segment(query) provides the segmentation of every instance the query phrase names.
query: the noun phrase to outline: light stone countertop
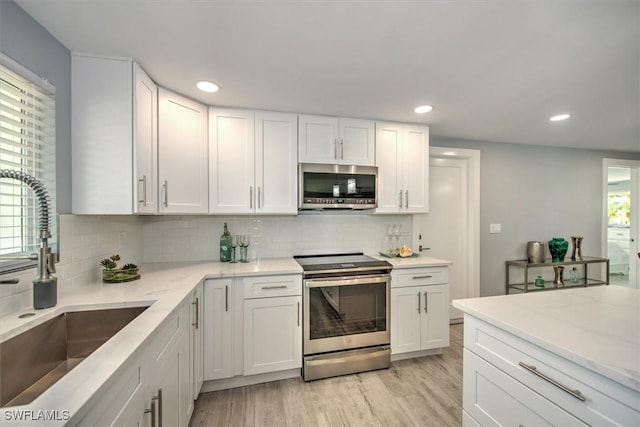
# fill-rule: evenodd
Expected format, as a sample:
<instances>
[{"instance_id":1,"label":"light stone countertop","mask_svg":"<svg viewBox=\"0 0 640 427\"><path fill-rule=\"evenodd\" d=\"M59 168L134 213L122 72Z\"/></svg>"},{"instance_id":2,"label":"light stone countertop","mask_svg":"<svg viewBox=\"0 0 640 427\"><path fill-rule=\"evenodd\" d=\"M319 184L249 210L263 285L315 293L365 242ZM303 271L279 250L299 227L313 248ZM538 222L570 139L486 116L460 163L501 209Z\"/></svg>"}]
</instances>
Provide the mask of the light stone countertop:
<instances>
[{"instance_id":1,"label":"light stone countertop","mask_svg":"<svg viewBox=\"0 0 640 427\"><path fill-rule=\"evenodd\" d=\"M640 290L613 285L609 285L500 296L454 300L453 306L472 316L487 322L560 356L636 391L640 392Z\"/></svg>"},{"instance_id":2,"label":"light stone countertop","mask_svg":"<svg viewBox=\"0 0 640 427\"><path fill-rule=\"evenodd\" d=\"M141 266L141 280L118 284L92 283L73 292L59 295L57 304L54 308L39 310L24 310L0 318L0 343L43 322L67 311L140 306L150 305L147 309L123 329L29 405L0 409L0 420L8 421L6 411L21 410L68 410L72 415L84 412L83 407L90 402L92 396L107 384L115 372L142 351L143 347L154 335L158 328L181 304L201 281L208 279L285 274L302 274L302 269L296 261L291 258L256 259L248 263L231 264L218 262L145 264ZM35 316L19 320L18 315L26 312L36 312ZM60 420L46 425L64 425L64 421ZM12 421L10 426L29 425Z\"/></svg>"}]
</instances>

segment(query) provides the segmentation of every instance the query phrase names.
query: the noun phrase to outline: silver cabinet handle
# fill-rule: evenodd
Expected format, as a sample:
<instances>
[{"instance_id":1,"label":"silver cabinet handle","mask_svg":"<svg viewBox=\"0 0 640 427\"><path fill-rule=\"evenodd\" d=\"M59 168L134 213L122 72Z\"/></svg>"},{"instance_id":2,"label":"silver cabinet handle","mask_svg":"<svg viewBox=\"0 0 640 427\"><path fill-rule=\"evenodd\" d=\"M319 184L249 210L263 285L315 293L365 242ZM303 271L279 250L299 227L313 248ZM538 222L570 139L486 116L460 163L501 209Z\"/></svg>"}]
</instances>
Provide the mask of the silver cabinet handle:
<instances>
[{"instance_id":1,"label":"silver cabinet handle","mask_svg":"<svg viewBox=\"0 0 640 427\"><path fill-rule=\"evenodd\" d=\"M341 137L340 142L340 148L341 152L340 159L343 160L344 158L343 144L343 140Z\"/></svg>"},{"instance_id":2,"label":"silver cabinet handle","mask_svg":"<svg viewBox=\"0 0 640 427\"><path fill-rule=\"evenodd\" d=\"M164 190L164 206L167 207L168 207L168 183L165 179L163 186Z\"/></svg>"},{"instance_id":3,"label":"silver cabinet handle","mask_svg":"<svg viewBox=\"0 0 640 427\"><path fill-rule=\"evenodd\" d=\"M409 205L409 203L408 190L405 190L405 209L408 209Z\"/></svg>"},{"instance_id":4,"label":"silver cabinet handle","mask_svg":"<svg viewBox=\"0 0 640 427\"><path fill-rule=\"evenodd\" d=\"M249 189L250 191L250 209L253 209L253 188L251 185Z\"/></svg>"},{"instance_id":5,"label":"silver cabinet handle","mask_svg":"<svg viewBox=\"0 0 640 427\"><path fill-rule=\"evenodd\" d=\"M141 195L142 193L142 197L141 199L139 198L138 202L143 204L145 206L147 205L146 188L146 175L143 175L141 179L138 180L139 183L142 183L142 190Z\"/></svg>"},{"instance_id":6,"label":"silver cabinet handle","mask_svg":"<svg viewBox=\"0 0 640 427\"><path fill-rule=\"evenodd\" d=\"M414 276L411 278L415 280L420 279L428 279L434 277L431 275L425 275L421 276Z\"/></svg>"},{"instance_id":7,"label":"silver cabinet handle","mask_svg":"<svg viewBox=\"0 0 640 427\"><path fill-rule=\"evenodd\" d=\"M18 284L19 282L19 278L9 278L5 279L0 279L0 284Z\"/></svg>"},{"instance_id":8,"label":"silver cabinet handle","mask_svg":"<svg viewBox=\"0 0 640 427\"><path fill-rule=\"evenodd\" d=\"M228 312L228 285L225 285L225 312Z\"/></svg>"},{"instance_id":9,"label":"silver cabinet handle","mask_svg":"<svg viewBox=\"0 0 640 427\"><path fill-rule=\"evenodd\" d=\"M259 210L261 207L261 188L259 185L257 188L258 193L257 196L257 206Z\"/></svg>"},{"instance_id":10,"label":"silver cabinet handle","mask_svg":"<svg viewBox=\"0 0 640 427\"><path fill-rule=\"evenodd\" d=\"M297 326L300 327L300 302L297 302Z\"/></svg>"},{"instance_id":11,"label":"silver cabinet handle","mask_svg":"<svg viewBox=\"0 0 640 427\"><path fill-rule=\"evenodd\" d=\"M421 309L421 302L420 293L419 291L417 295L418 297L418 305L417 312L420 313Z\"/></svg>"},{"instance_id":12,"label":"silver cabinet handle","mask_svg":"<svg viewBox=\"0 0 640 427\"><path fill-rule=\"evenodd\" d=\"M542 373L538 371L536 367L532 365L528 365L523 362L519 362L519 365L527 370L564 391L579 400L584 401L586 400L582 395L579 390L573 390L563 385Z\"/></svg>"},{"instance_id":13,"label":"silver cabinet handle","mask_svg":"<svg viewBox=\"0 0 640 427\"><path fill-rule=\"evenodd\" d=\"M402 190L400 190L399 193L399 208L402 209L403 198L402 195Z\"/></svg>"},{"instance_id":14,"label":"silver cabinet handle","mask_svg":"<svg viewBox=\"0 0 640 427\"><path fill-rule=\"evenodd\" d=\"M286 289L287 287L287 285L277 285L273 286L264 286L260 288L263 290L280 289Z\"/></svg>"},{"instance_id":15,"label":"silver cabinet handle","mask_svg":"<svg viewBox=\"0 0 640 427\"><path fill-rule=\"evenodd\" d=\"M159 388L157 397L158 403L158 427L162 427L163 421L163 410L162 412L163 403L162 390L163 389Z\"/></svg>"},{"instance_id":16,"label":"silver cabinet handle","mask_svg":"<svg viewBox=\"0 0 640 427\"><path fill-rule=\"evenodd\" d=\"M155 399L152 399L151 404L151 409L147 409L143 412L146 413L144 414L151 413L151 426L154 427L156 426L156 403Z\"/></svg>"},{"instance_id":17,"label":"silver cabinet handle","mask_svg":"<svg viewBox=\"0 0 640 427\"><path fill-rule=\"evenodd\" d=\"M424 295L424 300L425 298L424 307L424 313L427 314L428 312L428 294L425 290Z\"/></svg>"},{"instance_id":18,"label":"silver cabinet handle","mask_svg":"<svg viewBox=\"0 0 640 427\"><path fill-rule=\"evenodd\" d=\"M200 298L196 297L196 301L191 303L193 304L191 305L195 305L195 310L196 308L195 315L195 323L192 323L196 330L199 329L199 299Z\"/></svg>"}]
</instances>

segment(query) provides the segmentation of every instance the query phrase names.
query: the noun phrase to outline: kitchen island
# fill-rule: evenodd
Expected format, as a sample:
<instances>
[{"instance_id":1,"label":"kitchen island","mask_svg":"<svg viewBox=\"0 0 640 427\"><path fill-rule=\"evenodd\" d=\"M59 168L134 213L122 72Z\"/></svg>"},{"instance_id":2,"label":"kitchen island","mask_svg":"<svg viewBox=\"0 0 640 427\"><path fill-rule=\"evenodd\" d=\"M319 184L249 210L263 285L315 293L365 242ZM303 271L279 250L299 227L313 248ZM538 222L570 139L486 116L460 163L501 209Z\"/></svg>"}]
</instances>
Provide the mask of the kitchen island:
<instances>
[{"instance_id":1,"label":"kitchen island","mask_svg":"<svg viewBox=\"0 0 640 427\"><path fill-rule=\"evenodd\" d=\"M590 288L578 288L547 292L457 300L452 305L465 312L463 418L466 425L640 425L640 290L615 286L601 286Z\"/></svg>"}]
</instances>

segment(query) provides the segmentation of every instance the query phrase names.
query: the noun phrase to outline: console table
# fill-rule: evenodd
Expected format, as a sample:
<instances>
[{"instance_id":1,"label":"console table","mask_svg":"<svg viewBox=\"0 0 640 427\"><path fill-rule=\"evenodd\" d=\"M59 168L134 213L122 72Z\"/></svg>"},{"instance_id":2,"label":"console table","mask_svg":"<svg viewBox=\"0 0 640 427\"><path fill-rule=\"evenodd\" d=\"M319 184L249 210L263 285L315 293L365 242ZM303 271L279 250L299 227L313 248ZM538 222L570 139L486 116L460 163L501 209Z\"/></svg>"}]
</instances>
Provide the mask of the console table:
<instances>
[{"instance_id":1,"label":"console table","mask_svg":"<svg viewBox=\"0 0 640 427\"><path fill-rule=\"evenodd\" d=\"M558 262L552 262L549 258L543 263L532 263L527 260L512 260L506 261L506 277L505 286L507 295L513 290L521 292L526 292L546 290L561 289L580 286L584 287L598 285L609 285L609 258L590 257L586 256L582 260L576 261L566 260ZM546 280L544 287L536 286L529 276L529 269L533 268L548 267L553 267L556 266L582 266L580 273L580 279L576 282L571 282L570 277L569 270L565 269L563 275L564 287L556 288L552 280ZM597 263L606 264L606 272L605 279L593 278L588 278L588 265ZM510 273L512 268L518 268L523 270L523 282L519 281L515 283L511 282L511 277Z\"/></svg>"}]
</instances>

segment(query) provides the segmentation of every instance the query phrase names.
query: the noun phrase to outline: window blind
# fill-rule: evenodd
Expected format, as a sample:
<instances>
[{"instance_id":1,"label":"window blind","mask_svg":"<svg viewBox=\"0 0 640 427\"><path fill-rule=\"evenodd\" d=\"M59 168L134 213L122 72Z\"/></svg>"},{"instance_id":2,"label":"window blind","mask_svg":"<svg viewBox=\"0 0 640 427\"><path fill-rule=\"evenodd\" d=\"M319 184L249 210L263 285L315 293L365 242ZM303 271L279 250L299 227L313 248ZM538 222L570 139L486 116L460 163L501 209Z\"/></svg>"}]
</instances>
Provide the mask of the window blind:
<instances>
[{"instance_id":1,"label":"window blind","mask_svg":"<svg viewBox=\"0 0 640 427\"><path fill-rule=\"evenodd\" d=\"M47 189L50 199L51 218L55 218L55 108L54 91L46 81L34 79L28 71L21 73L20 66L7 61L7 57L2 55L0 63L0 169L18 170L33 176L40 180ZM28 255L36 251L39 245L38 226L38 203L36 195L28 186L17 180L0 178L0 257ZM32 266L34 261L0 259L0 273ZM51 245L55 246L55 227L53 227Z\"/></svg>"}]
</instances>

